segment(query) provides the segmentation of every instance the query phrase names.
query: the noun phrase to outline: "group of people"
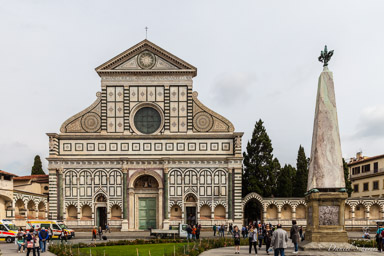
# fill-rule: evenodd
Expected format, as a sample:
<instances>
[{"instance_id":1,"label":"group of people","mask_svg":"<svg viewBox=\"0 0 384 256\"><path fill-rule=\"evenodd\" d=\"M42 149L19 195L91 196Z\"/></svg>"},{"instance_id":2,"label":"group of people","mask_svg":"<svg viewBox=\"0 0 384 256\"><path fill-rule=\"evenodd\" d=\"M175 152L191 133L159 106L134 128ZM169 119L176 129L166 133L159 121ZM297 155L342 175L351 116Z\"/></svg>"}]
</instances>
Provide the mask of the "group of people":
<instances>
[{"instance_id":1,"label":"group of people","mask_svg":"<svg viewBox=\"0 0 384 256\"><path fill-rule=\"evenodd\" d=\"M201 225L199 224L195 224L197 225L188 225L187 230L186 228L187 233L187 237L188 241L190 239L197 240L195 239L200 239Z\"/></svg>"},{"instance_id":2,"label":"group of people","mask_svg":"<svg viewBox=\"0 0 384 256\"><path fill-rule=\"evenodd\" d=\"M278 224L276 228L269 224L254 223L250 223L247 227L243 227L240 232L238 226L234 226L233 235L235 247L235 254L240 254L240 240L241 236L244 238L248 238L249 242L249 254L253 253L252 252L252 247L257 255L257 246L260 251L264 241L266 248L267 255L273 248L275 256L281 255L284 256L285 254L285 249L287 248L288 236L287 232L282 228L281 224ZM298 253L298 244L303 238L302 231L302 227L298 227L296 220L292 220L292 226L290 230L290 238L294 246L294 253Z\"/></svg>"},{"instance_id":3,"label":"group of people","mask_svg":"<svg viewBox=\"0 0 384 256\"><path fill-rule=\"evenodd\" d=\"M92 241L97 239L97 235L98 236L100 241L101 240L103 239L103 230L101 226L98 227L98 229L95 225L94 228L92 230ZM110 227L108 222L105 227L105 233L109 232L110 234L111 232Z\"/></svg>"},{"instance_id":4,"label":"group of people","mask_svg":"<svg viewBox=\"0 0 384 256\"><path fill-rule=\"evenodd\" d=\"M225 226L223 225L218 225L218 227L215 223L213 227L213 233L215 237L217 232L219 236L220 237L224 237L225 233ZM232 236L233 227L232 229L232 224L230 224L228 230L228 234L231 234Z\"/></svg>"},{"instance_id":5,"label":"group of people","mask_svg":"<svg viewBox=\"0 0 384 256\"><path fill-rule=\"evenodd\" d=\"M43 226L42 228L36 229L36 231L33 227L32 229L25 232L24 232L22 228L19 229L15 240L18 247L18 253L23 253L26 249L27 253L27 256L29 255L32 250L33 255L40 255L40 250L43 254L46 251L47 247L47 245L52 238L52 231L49 227L47 231Z\"/></svg>"}]
</instances>

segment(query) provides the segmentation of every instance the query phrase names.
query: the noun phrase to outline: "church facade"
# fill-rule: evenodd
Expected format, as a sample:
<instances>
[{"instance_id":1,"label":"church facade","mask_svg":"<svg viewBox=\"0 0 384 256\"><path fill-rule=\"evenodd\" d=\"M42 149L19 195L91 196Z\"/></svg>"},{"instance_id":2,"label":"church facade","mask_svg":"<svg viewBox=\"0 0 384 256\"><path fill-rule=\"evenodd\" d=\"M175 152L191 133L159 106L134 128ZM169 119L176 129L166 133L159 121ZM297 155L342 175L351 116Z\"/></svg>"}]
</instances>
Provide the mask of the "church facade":
<instances>
[{"instance_id":1,"label":"church facade","mask_svg":"<svg viewBox=\"0 0 384 256\"><path fill-rule=\"evenodd\" d=\"M147 40L146 39L96 68L97 72L101 78L101 91L96 93L97 99L92 105L65 121L60 128L60 133L48 133L49 147L48 167L49 171L49 218L65 220L71 227L85 227L109 225L122 230L144 230L150 228L164 228L181 223L198 223L207 226L232 223L241 225L243 221L243 213L241 184L242 176L242 154L241 141L243 133L236 132L232 123L200 102L197 93L193 91L193 79L197 74L196 68Z\"/></svg>"}]
</instances>

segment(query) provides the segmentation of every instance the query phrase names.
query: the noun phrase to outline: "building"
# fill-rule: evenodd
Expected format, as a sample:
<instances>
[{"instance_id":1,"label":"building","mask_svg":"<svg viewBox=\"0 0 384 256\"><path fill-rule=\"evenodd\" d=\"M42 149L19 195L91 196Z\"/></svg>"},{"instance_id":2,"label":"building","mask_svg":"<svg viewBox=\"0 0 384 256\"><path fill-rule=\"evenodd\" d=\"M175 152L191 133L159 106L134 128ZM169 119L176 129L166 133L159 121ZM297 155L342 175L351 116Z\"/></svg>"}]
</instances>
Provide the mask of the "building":
<instances>
[{"instance_id":1,"label":"building","mask_svg":"<svg viewBox=\"0 0 384 256\"><path fill-rule=\"evenodd\" d=\"M352 193L352 197L384 197L384 155L380 155L371 157L363 157L361 153L357 153L356 158L352 158L348 164L350 179L352 183L353 192Z\"/></svg>"},{"instance_id":2,"label":"building","mask_svg":"<svg viewBox=\"0 0 384 256\"><path fill-rule=\"evenodd\" d=\"M205 226L232 223L241 225L243 220L241 191L242 171L242 157L241 140L243 133L235 132L232 123L200 102L197 92L193 92L193 78L198 73L196 68L147 40L146 39L96 68L96 71L101 78L101 91L96 94L97 98L95 102L63 123L59 133L49 133L49 192L50 200L49 217L55 219L62 219L72 227L104 226L107 222L113 227L123 230L143 230L149 228L163 228L180 223L199 223Z\"/></svg>"},{"instance_id":3,"label":"building","mask_svg":"<svg viewBox=\"0 0 384 256\"><path fill-rule=\"evenodd\" d=\"M48 218L48 182L48 175L40 175L22 176L18 177L17 175L3 171L0 171L0 220L5 218L14 220L16 225L21 226L25 226L25 221L28 219L35 219L39 218L44 219Z\"/></svg>"}]
</instances>

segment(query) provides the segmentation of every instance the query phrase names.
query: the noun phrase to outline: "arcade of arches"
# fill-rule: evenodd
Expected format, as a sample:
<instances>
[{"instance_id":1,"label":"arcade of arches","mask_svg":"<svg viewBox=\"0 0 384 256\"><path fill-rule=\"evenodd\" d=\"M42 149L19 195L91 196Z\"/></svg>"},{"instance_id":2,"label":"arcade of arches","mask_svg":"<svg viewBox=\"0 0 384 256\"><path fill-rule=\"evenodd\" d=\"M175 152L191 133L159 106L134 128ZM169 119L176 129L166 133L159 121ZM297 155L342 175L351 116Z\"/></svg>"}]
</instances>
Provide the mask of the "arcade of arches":
<instances>
[{"instance_id":1,"label":"arcade of arches","mask_svg":"<svg viewBox=\"0 0 384 256\"><path fill-rule=\"evenodd\" d=\"M299 225L306 226L306 204L304 198L263 198L256 193L251 193L244 197L242 203L244 214L244 224L257 220L275 225L279 223L283 225L291 225L291 220L296 219ZM384 215L384 199L375 198L349 198L346 200L345 211L345 223L347 228L363 226L376 226L375 220L383 219Z\"/></svg>"}]
</instances>

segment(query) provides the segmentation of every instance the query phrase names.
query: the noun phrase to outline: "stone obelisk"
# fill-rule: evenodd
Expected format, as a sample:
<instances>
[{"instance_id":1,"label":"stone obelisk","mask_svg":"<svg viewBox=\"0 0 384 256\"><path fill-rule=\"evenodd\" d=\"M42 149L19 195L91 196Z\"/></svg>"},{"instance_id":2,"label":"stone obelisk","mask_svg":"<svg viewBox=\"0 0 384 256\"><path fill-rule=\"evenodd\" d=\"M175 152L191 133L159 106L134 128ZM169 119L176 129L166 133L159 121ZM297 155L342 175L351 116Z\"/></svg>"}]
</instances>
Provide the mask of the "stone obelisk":
<instances>
[{"instance_id":1,"label":"stone obelisk","mask_svg":"<svg viewBox=\"0 0 384 256\"><path fill-rule=\"evenodd\" d=\"M299 246L305 250L327 250L331 247L351 247L347 244L348 238L344 226L344 215L345 201L347 197L345 190L345 184L340 140L334 86L333 73L328 70L328 62L333 54L333 51L328 52L326 46L318 60L324 63L323 70L319 78L313 132L310 163L308 177L306 198L307 206L307 226L305 234L305 242Z\"/></svg>"}]
</instances>

